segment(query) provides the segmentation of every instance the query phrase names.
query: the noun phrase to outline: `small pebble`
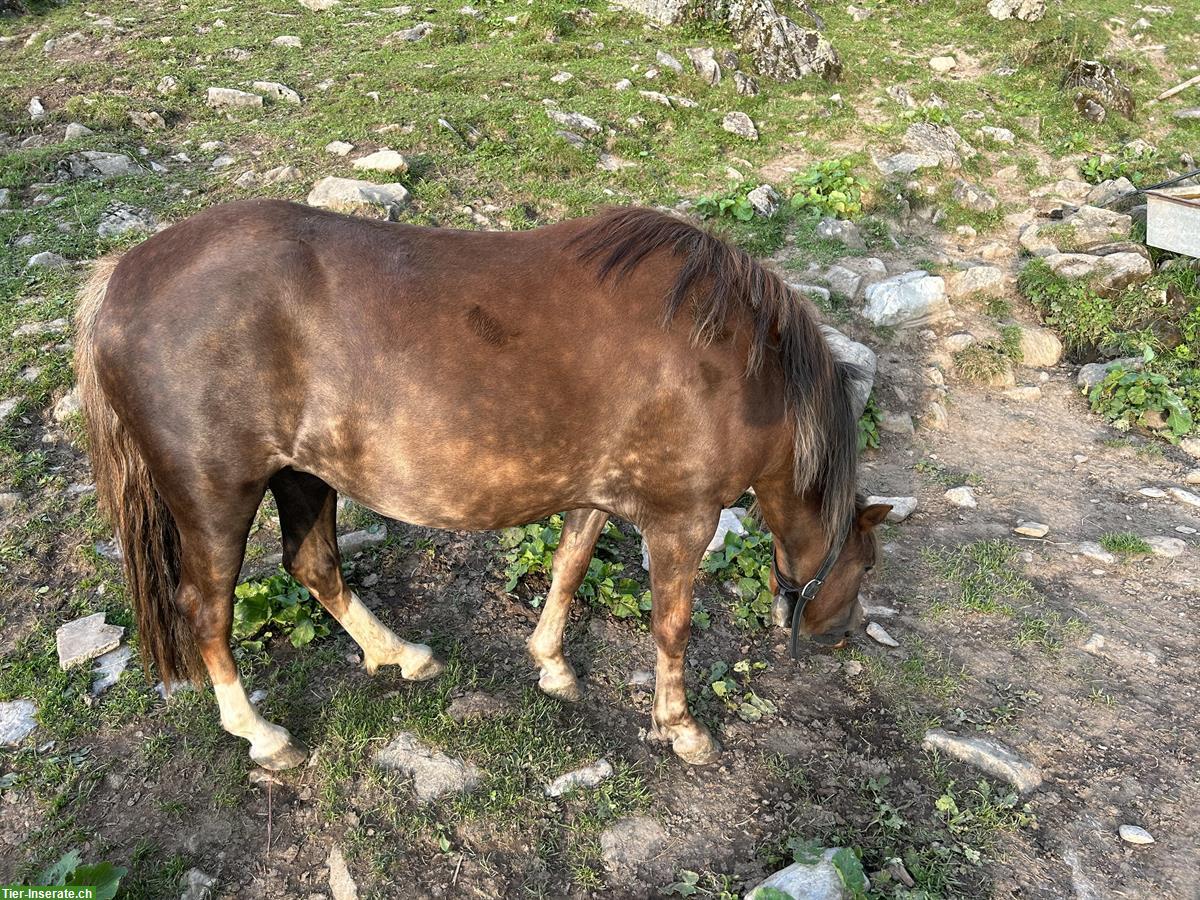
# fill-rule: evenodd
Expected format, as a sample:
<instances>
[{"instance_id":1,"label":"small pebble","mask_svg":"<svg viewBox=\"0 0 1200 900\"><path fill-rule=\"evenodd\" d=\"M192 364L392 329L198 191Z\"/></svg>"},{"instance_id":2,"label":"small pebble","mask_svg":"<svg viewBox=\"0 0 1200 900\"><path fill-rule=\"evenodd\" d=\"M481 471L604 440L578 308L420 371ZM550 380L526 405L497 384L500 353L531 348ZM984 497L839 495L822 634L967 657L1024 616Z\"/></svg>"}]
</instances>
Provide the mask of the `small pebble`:
<instances>
[{"instance_id":1,"label":"small pebble","mask_svg":"<svg viewBox=\"0 0 1200 900\"><path fill-rule=\"evenodd\" d=\"M1148 498L1159 499L1164 498L1167 496L1166 492L1158 488L1150 487L1146 487L1139 489L1138 493Z\"/></svg>"},{"instance_id":2,"label":"small pebble","mask_svg":"<svg viewBox=\"0 0 1200 900\"><path fill-rule=\"evenodd\" d=\"M1140 826L1125 824L1119 827L1119 834L1122 839L1129 843L1142 845L1155 843L1154 839L1149 832Z\"/></svg>"},{"instance_id":3,"label":"small pebble","mask_svg":"<svg viewBox=\"0 0 1200 900\"><path fill-rule=\"evenodd\" d=\"M1042 523L1031 521L1022 521L1012 530L1017 534L1030 537L1039 538L1045 537L1049 531L1049 526Z\"/></svg>"},{"instance_id":4,"label":"small pebble","mask_svg":"<svg viewBox=\"0 0 1200 900\"><path fill-rule=\"evenodd\" d=\"M956 506L963 508L977 508L977 502L972 490L968 487L962 486L948 489L944 495L948 502Z\"/></svg>"},{"instance_id":5,"label":"small pebble","mask_svg":"<svg viewBox=\"0 0 1200 900\"><path fill-rule=\"evenodd\" d=\"M866 633L874 640L878 643L888 647L899 647L900 645L881 625L875 622L871 622L866 629Z\"/></svg>"}]
</instances>

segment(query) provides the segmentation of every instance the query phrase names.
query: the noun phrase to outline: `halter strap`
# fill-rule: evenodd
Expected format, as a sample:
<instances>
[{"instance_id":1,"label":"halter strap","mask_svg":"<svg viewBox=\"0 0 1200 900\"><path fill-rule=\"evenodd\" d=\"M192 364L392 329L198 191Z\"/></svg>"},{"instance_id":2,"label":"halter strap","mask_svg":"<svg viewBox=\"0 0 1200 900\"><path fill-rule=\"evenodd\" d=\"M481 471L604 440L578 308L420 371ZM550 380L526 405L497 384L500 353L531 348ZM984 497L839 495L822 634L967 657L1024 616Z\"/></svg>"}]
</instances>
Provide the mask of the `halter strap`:
<instances>
[{"instance_id":1,"label":"halter strap","mask_svg":"<svg viewBox=\"0 0 1200 900\"><path fill-rule=\"evenodd\" d=\"M786 598L794 593L795 597L791 621L790 654L793 659L798 658L798 652L800 628L804 610L809 602L814 599L832 570L843 548L850 529L848 525L842 532L839 538L830 548L815 576L801 587L782 574L777 565L777 549L773 544L772 571L781 594Z\"/></svg>"}]
</instances>

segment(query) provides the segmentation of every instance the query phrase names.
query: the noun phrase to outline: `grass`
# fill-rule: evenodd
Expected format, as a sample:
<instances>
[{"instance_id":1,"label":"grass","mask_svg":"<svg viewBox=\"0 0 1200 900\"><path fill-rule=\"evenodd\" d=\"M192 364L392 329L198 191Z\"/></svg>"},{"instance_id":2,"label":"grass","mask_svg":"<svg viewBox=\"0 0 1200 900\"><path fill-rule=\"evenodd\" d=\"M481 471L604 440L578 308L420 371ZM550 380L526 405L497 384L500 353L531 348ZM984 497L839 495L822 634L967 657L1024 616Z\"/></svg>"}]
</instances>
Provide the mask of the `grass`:
<instances>
[{"instance_id":1,"label":"grass","mask_svg":"<svg viewBox=\"0 0 1200 900\"><path fill-rule=\"evenodd\" d=\"M1010 375L1013 366L1020 363L1023 357L1020 345L1020 327L1015 325L1006 325L1001 327L999 337L974 342L954 355L954 362L957 372L966 380L974 382L991 383L998 379L1002 380Z\"/></svg>"},{"instance_id":2,"label":"grass","mask_svg":"<svg viewBox=\"0 0 1200 900\"><path fill-rule=\"evenodd\" d=\"M1100 537L1099 542L1103 548L1117 555L1126 557L1146 555L1152 552L1151 546L1142 538L1131 532L1108 532Z\"/></svg>"}]
</instances>

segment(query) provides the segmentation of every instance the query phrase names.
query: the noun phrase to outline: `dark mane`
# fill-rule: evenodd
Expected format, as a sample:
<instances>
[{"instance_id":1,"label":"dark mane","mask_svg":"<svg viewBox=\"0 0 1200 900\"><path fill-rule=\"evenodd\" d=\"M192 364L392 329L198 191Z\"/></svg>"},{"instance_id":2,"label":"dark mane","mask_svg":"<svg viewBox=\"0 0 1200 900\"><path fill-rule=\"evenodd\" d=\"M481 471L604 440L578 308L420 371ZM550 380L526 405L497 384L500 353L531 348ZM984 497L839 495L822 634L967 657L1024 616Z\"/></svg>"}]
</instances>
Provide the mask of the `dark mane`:
<instances>
[{"instance_id":1,"label":"dark mane","mask_svg":"<svg viewBox=\"0 0 1200 900\"><path fill-rule=\"evenodd\" d=\"M582 261L598 263L598 279L621 279L658 251L667 251L682 260L675 280L665 297L664 321L670 322L686 304L691 307L694 322L693 341L706 344L722 333L733 318L746 313L754 325L747 363L747 374L757 373L769 353L777 357L784 376L786 403L793 417L795 487L798 492L821 490L823 522L827 538L835 541L855 511L857 425L848 387L858 369L835 359L822 334L813 310L777 275L743 251L691 223L651 209L633 207L608 209L572 241Z\"/></svg>"}]
</instances>

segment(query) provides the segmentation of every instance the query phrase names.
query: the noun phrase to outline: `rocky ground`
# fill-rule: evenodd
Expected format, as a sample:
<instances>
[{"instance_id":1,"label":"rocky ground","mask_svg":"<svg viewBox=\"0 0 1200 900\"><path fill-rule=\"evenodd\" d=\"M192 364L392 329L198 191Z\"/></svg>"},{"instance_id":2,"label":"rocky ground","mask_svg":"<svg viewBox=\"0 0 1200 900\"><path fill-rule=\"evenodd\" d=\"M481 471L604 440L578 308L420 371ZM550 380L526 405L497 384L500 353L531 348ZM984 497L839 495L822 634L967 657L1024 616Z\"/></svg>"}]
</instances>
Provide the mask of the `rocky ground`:
<instances>
[{"instance_id":1,"label":"rocky ground","mask_svg":"<svg viewBox=\"0 0 1200 900\"><path fill-rule=\"evenodd\" d=\"M1200 446L1167 405L1096 416L1083 395L1114 367L1153 366L1131 334L1182 360L1199 299L1188 259L1146 248L1142 186L1194 168L1200 88L1194 80L1199 12L1186 6L1021 2L729 5L701 22L675 22L681 3L630 1L653 20L604 4L393 7L374 0L271 0L261 4L28 3L0 19L0 729L0 881L29 881L67 852L123 868L123 897L744 896L761 882L803 897L1192 897L1200 894L1196 717ZM637 538L627 525L604 540L608 590L576 602L567 652L586 682L586 698L572 707L539 695L523 649L547 583L536 567L541 530L512 538L419 530L344 503L341 542L355 589L398 633L430 642L451 663L439 681L411 685L389 671L368 678L352 641L318 617L311 643L295 649L279 628L239 640L238 659L255 703L314 749L305 768L275 775L253 767L240 741L223 733L208 689L167 693L135 671L136 632L122 596L116 547L96 513L70 374L72 296L91 258L127 247L207 204L268 195L389 219L472 228L527 228L618 202L652 203L704 218L774 264L843 333L834 346L877 370L864 424L863 490L894 503L881 565L863 592L871 626L847 648L789 660L783 633L762 627L726 570L700 579L688 681L694 706L727 748L719 766L691 770L645 739L654 675ZM277 591L278 523L266 505L253 534L245 575L251 590ZM524 578L513 575L513 547L535 561Z\"/></svg>"}]
</instances>

